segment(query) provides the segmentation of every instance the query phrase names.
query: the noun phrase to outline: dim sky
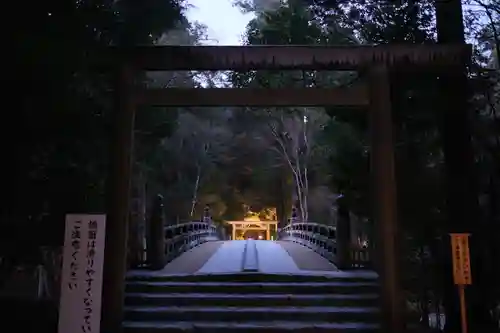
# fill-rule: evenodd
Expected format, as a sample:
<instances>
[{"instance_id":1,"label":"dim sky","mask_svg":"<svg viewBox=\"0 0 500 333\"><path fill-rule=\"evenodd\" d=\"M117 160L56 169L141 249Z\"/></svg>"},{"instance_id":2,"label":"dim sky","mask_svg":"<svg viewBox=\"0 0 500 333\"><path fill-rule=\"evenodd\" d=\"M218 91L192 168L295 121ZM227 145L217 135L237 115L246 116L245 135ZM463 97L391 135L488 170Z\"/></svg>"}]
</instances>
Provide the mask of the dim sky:
<instances>
[{"instance_id":1,"label":"dim sky","mask_svg":"<svg viewBox=\"0 0 500 333\"><path fill-rule=\"evenodd\" d=\"M236 8L232 6L232 0L189 0L189 3L195 7L188 10L187 16L190 21L198 21L208 26L208 33L210 40L206 44L223 45L239 45L243 33L247 24L253 16L250 14L243 14Z\"/></svg>"}]
</instances>

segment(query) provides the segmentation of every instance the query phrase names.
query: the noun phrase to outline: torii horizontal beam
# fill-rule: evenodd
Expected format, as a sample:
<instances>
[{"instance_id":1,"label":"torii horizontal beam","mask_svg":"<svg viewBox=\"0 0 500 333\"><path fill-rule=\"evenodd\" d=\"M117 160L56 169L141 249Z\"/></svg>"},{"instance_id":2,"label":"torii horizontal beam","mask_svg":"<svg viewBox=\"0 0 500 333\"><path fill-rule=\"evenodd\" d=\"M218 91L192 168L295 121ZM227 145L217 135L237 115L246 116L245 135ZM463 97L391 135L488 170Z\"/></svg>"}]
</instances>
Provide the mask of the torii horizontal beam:
<instances>
[{"instance_id":1,"label":"torii horizontal beam","mask_svg":"<svg viewBox=\"0 0 500 333\"><path fill-rule=\"evenodd\" d=\"M258 231L256 230L263 231L267 231L267 228L265 227L260 227L254 226L252 227L236 227L236 230L243 231Z\"/></svg>"},{"instance_id":2,"label":"torii horizontal beam","mask_svg":"<svg viewBox=\"0 0 500 333\"><path fill-rule=\"evenodd\" d=\"M367 107L369 103L368 90L366 84L358 84L351 87L325 89L325 88L292 88L270 89L235 88L211 88L187 89L181 88L149 89L136 91L134 97L135 103L143 105L179 107L192 106L218 107L231 106L268 107L302 106L309 107L320 107L332 105L338 106L357 107Z\"/></svg>"},{"instance_id":3,"label":"torii horizontal beam","mask_svg":"<svg viewBox=\"0 0 500 333\"><path fill-rule=\"evenodd\" d=\"M313 45L301 46L280 45L236 46L151 46L124 48L112 47L103 52L97 52L89 57L106 68L125 62L141 70L184 70L188 71L233 70L239 71L263 69L268 70L356 70L379 64L391 66L398 66L411 70L418 66L453 66L470 62L472 47L468 45L434 45L399 44L401 45L367 45L345 46L317 46Z\"/></svg>"}]
</instances>

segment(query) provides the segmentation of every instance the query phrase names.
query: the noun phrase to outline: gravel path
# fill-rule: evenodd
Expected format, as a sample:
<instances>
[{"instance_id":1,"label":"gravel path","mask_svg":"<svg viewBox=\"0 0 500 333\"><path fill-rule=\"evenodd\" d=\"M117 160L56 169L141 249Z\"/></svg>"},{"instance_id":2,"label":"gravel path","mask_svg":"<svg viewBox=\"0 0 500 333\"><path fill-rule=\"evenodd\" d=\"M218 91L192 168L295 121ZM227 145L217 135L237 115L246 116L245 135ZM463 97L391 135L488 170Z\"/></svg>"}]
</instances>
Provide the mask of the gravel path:
<instances>
[{"instance_id":1,"label":"gravel path","mask_svg":"<svg viewBox=\"0 0 500 333\"><path fill-rule=\"evenodd\" d=\"M277 241L288 253L292 258L297 266L300 270L311 271L338 271L337 267L326 259L310 249L306 247L290 241Z\"/></svg>"}]
</instances>

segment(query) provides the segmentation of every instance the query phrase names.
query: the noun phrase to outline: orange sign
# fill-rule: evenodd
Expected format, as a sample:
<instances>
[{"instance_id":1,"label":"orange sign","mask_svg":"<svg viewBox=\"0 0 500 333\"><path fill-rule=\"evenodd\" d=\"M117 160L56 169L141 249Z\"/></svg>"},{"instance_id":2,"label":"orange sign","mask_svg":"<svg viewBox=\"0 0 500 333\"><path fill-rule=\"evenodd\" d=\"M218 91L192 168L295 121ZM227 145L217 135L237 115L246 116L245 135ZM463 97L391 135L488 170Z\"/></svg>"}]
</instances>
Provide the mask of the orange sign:
<instances>
[{"instance_id":1,"label":"orange sign","mask_svg":"<svg viewBox=\"0 0 500 333\"><path fill-rule=\"evenodd\" d=\"M453 262L453 275L455 284L460 285L468 285L472 284L471 271L470 267L469 238L470 234L466 233L454 233L450 234L451 238L451 242Z\"/></svg>"}]
</instances>

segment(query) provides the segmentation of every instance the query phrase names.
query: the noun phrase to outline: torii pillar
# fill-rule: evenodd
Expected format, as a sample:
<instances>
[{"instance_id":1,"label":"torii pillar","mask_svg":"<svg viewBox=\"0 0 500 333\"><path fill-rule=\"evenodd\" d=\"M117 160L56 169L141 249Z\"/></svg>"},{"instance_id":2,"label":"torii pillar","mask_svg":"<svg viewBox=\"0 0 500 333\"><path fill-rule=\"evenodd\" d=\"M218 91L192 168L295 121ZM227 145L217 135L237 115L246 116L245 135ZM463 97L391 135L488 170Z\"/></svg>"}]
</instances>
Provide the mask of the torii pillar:
<instances>
[{"instance_id":1,"label":"torii pillar","mask_svg":"<svg viewBox=\"0 0 500 333\"><path fill-rule=\"evenodd\" d=\"M401 297L399 271L397 260L398 247L397 242L398 238L397 213L397 197L396 188L392 118L390 76L389 69L384 64L369 69L370 102L371 150L372 201L374 217L378 234L376 245L376 267L379 274L382 287L382 298L383 323L382 332L397 333L402 332L404 324L404 308Z\"/></svg>"},{"instance_id":2,"label":"torii pillar","mask_svg":"<svg viewBox=\"0 0 500 333\"><path fill-rule=\"evenodd\" d=\"M114 333L121 331L124 311L125 279L127 264L127 245L131 185L135 114L135 104L132 98L132 94L134 71L132 67L121 63L116 74L115 108L113 116L113 128L110 170L108 176L110 185L106 226L103 275L101 333Z\"/></svg>"}]
</instances>

